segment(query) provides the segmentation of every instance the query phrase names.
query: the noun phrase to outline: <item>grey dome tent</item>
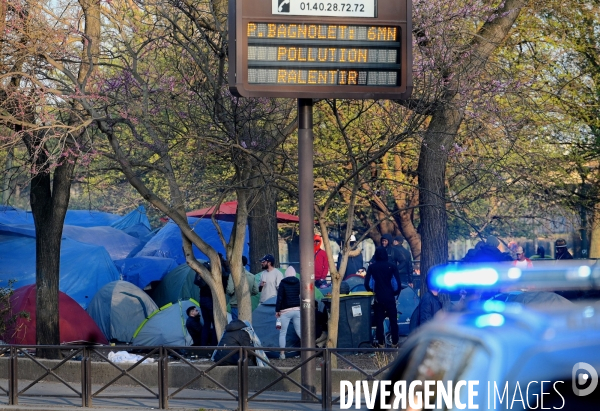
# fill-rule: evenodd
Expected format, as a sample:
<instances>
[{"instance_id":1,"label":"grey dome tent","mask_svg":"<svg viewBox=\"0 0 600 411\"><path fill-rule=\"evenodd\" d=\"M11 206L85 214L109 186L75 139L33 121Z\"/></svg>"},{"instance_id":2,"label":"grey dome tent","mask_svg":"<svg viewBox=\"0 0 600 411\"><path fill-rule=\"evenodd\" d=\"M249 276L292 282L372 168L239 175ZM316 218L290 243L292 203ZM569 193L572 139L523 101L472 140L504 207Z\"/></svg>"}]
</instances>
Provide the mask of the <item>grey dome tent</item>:
<instances>
[{"instance_id":1,"label":"grey dome tent","mask_svg":"<svg viewBox=\"0 0 600 411\"><path fill-rule=\"evenodd\" d=\"M88 314L93 318L108 340L117 342L130 343L137 328L151 313L159 308L152 299L143 291L135 285L126 281L113 281L102 287L96 294L90 303L87 309Z\"/></svg>"},{"instance_id":2,"label":"grey dome tent","mask_svg":"<svg viewBox=\"0 0 600 411\"><path fill-rule=\"evenodd\" d=\"M188 266L186 262L176 267L163 277L159 284L152 292L152 297L159 307L170 303L174 303L180 300L186 300L192 298L197 299L199 295L199 287L194 284L195 271Z\"/></svg>"},{"instance_id":3,"label":"grey dome tent","mask_svg":"<svg viewBox=\"0 0 600 411\"><path fill-rule=\"evenodd\" d=\"M185 326L187 318L186 309L191 306L199 307L198 302L193 299L188 299L165 305L152 313L139 326L134 335L132 344L136 346L190 346L192 343L192 339Z\"/></svg>"}]
</instances>

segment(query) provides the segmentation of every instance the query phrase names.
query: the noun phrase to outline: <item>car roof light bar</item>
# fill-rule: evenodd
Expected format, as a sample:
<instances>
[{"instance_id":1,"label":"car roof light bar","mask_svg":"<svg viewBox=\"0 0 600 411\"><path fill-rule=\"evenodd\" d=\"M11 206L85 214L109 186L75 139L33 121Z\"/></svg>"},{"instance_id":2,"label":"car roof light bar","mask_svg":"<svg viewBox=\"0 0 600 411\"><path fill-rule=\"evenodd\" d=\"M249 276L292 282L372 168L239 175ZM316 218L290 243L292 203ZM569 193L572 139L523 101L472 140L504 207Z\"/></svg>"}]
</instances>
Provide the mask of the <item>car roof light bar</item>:
<instances>
[{"instance_id":1,"label":"car roof light bar","mask_svg":"<svg viewBox=\"0 0 600 411\"><path fill-rule=\"evenodd\" d=\"M453 291L463 289L499 290L506 291L515 290L550 291L555 290L600 289L600 266L593 261L589 264L590 260L583 262L572 261L568 262L553 261L548 264L540 264L531 268L521 268L513 266L510 262L504 263L470 264L463 263L438 266L431 269L428 275L429 286L434 289Z\"/></svg>"}]
</instances>

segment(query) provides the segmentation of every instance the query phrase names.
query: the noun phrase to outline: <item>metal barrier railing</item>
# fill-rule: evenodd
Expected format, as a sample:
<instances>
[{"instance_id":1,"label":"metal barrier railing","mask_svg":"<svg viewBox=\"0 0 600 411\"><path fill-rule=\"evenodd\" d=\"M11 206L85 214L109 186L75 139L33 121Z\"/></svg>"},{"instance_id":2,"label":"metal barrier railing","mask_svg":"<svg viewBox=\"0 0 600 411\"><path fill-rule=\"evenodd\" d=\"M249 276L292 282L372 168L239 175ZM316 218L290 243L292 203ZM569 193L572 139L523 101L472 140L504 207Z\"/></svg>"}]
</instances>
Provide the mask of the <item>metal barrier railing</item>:
<instances>
[{"instance_id":1,"label":"metal barrier railing","mask_svg":"<svg viewBox=\"0 0 600 411\"><path fill-rule=\"evenodd\" d=\"M343 354L350 353L397 353L398 349L352 348L287 348L285 351L309 351L313 353L293 367L278 367L267 361L266 368L274 374L274 379L266 381L254 381L252 390L248 378L250 371L250 359L257 356L256 350L282 352L281 348L231 347L218 347L218 350L230 351L223 358L202 368L190 360L194 353L213 351L216 347L112 346L44 346L44 350L59 350L64 358L48 367L32 354L43 346L11 346L0 347L0 355L8 357L8 388L0 387L0 395L8 396L8 405L18 405L20 397L44 397L80 398L82 408L92 407L93 400L103 398L156 399L158 409L169 409L169 400L190 401L235 401L239 411L249 410L249 402L266 402L281 401L266 398L265 394L278 383L287 382L299 390L303 399L293 399L299 403L320 403L322 409L331 409L333 404L339 403L340 397L333 398L332 359L333 355L348 368L359 373L366 381L373 381L391 366L391 361L385 366L375 370L361 368ZM317 359L321 380L320 391L313 387L305 387L292 375L305 364ZM170 359L191 368L195 374L192 378L173 387L169 387L169 369ZM52 377L67 388L71 394L33 394L30 389L48 377ZM225 385L211 374L221 365L233 363L237 370L237 390ZM132 394L129 389L126 396L112 395L106 391L125 376L151 395ZM216 386L219 392L227 394L226 398L207 396L205 390L202 397L190 396L188 391L185 396L178 396L186 389L194 389L193 384L198 383L203 379ZM40 374L31 380L25 388L19 389L19 364L27 360L41 370ZM144 373L140 365L151 358L155 361L151 364L156 366L156 388L136 376L135 372ZM136 363L112 362L106 352L115 350L141 353ZM80 361L80 382L68 382L60 373L62 368L73 361ZM99 372L99 363L109 363L115 375L108 382L92 385L94 375Z\"/></svg>"}]
</instances>

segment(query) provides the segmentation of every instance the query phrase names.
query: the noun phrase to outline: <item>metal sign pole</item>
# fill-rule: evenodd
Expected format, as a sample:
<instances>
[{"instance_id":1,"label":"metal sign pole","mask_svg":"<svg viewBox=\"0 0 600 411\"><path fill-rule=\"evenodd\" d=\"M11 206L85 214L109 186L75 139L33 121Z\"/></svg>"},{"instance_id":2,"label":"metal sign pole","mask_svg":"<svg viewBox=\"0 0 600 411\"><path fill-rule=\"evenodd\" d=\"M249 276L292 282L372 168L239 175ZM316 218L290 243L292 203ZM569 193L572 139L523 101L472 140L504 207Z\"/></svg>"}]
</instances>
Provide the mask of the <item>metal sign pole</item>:
<instances>
[{"instance_id":1,"label":"metal sign pole","mask_svg":"<svg viewBox=\"0 0 600 411\"><path fill-rule=\"evenodd\" d=\"M298 99L298 158L299 180L300 254L301 302L301 348L315 348L315 309L314 286L314 253L313 249L314 225L313 161L313 99ZM301 366L301 385L312 392L316 392L315 385L316 363L314 359ZM301 351L301 358L303 362L314 353L309 351ZM303 392L302 399L308 399L312 398Z\"/></svg>"}]
</instances>

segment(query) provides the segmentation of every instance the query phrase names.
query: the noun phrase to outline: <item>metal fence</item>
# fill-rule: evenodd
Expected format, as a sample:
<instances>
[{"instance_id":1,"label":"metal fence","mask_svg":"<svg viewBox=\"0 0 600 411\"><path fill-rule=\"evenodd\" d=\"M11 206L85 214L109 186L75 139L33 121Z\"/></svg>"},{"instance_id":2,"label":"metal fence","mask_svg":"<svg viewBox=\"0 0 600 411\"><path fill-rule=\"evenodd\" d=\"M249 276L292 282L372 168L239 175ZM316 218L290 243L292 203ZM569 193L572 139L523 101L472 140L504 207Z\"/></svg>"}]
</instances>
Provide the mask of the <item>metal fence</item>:
<instances>
[{"instance_id":1,"label":"metal fence","mask_svg":"<svg viewBox=\"0 0 600 411\"><path fill-rule=\"evenodd\" d=\"M81 407L91 407L95 398L132 398L131 393L125 397L106 395L105 390L124 377L129 377L134 384L144 389L145 395L134 395L135 399L156 399L158 409L169 409L169 400L174 399L187 401L210 400L224 401L222 395L217 398L204 395L200 398L180 395L186 388L193 389L192 385L204 378L217 387L215 392L226 393L229 401L235 401L239 411L249 410L249 401L275 402L264 394L281 381L287 381L301 392L301 399L293 402L310 403L320 403L322 409L331 409L333 405L339 404L340 398L333 395L332 361L334 357L346 368L358 372L362 380L371 381L380 378L381 374L391 367L392 361L378 370L366 370L353 363L349 354L359 352L394 357L399 349L349 348L344 349L318 348L289 348L285 351L309 351L300 362L292 367L277 367L268 361L265 366L276 374L276 379L259 382L260 387L256 387L258 381L253 381L254 388L250 388L249 373L256 368L249 364L257 349L280 352L281 348L227 347L217 347L221 350L229 351L225 357L216 362L199 364L193 361L195 354L212 351L216 347L183 347L81 346L75 345L43 346L45 350L51 349L60 350L63 358L56 362L42 361L33 354L42 346L27 346L8 345L0 347L0 356L8 358L8 388L0 386L0 395L8 396L8 405L18 405L20 397L30 397L41 396L30 391L37 384L52 377L69 389L69 394L56 394L57 397L81 399ZM314 361L321 378L320 387L303 387L298 374L292 374L310 361ZM237 383L235 389L226 386L212 373L237 355L237 365L230 366L237 368ZM171 361L186 365L193 370L193 377L175 387L169 385L169 368ZM133 373L150 357L157 368L157 379L155 385L143 381ZM22 389L19 383L19 369L26 361L28 366L35 364L41 372ZM112 351L133 351L141 355L136 363L123 363L111 361L108 354ZM99 372L99 363L106 363L115 369L113 378L93 387L94 374ZM79 382L70 382L58 373L69 363L71 367L79 361L80 377Z\"/></svg>"}]
</instances>

